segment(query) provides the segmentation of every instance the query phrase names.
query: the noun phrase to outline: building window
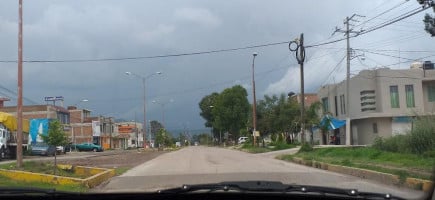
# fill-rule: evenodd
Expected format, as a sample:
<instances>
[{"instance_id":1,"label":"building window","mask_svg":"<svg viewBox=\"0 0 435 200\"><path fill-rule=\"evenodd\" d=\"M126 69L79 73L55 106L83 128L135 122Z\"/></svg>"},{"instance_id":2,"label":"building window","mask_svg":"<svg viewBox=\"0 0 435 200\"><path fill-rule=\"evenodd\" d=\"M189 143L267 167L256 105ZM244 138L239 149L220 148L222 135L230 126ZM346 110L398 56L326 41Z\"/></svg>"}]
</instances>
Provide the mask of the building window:
<instances>
[{"instance_id":1,"label":"building window","mask_svg":"<svg viewBox=\"0 0 435 200\"><path fill-rule=\"evenodd\" d=\"M377 123L373 123L373 133L376 134L378 133L378 130Z\"/></svg>"},{"instance_id":2,"label":"building window","mask_svg":"<svg viewBox=\"0 0 435 200\"><path fill-rule=\"evenodd\" d=\"M408 108L416 107L415 106L414 94L413 85L405 85L406 102Z\"/></svg>"},{"instance_id":3,"label":"building window","mask_svg":"<svg viewBox=\"0 0 435 200\"><path fill-rule=\"evenodd\" d=\"M329 102L328 97L324 97L323 99L322 97L322 104L324 113L330 112L329 111Z\"/></svg>"},{"instance_id":4,"label":"building window","mask_svg":"<svg viewBox=\"0 0 435 200\"><path fill-rule=\"evenodd\" d=\"M345 105L345 99L344 95L340 95L340 104L341 112L340 110L341 114L346 114Z\"/></svg>"},{"instance_id":5,"label":"building window","mask_svg":"<svg viewBox=\"0 0 435 200\"><path fill-rule=\"evenodd\" d=\"M398 86L396 85L394 86L390 86L390 93L391 107L393 108L397 108L401 107L399 105L399 97Z\"/></svg>"},{"instance_id":6,"label":"building window","mask_svg":"<svg viewBox=\"0 0 435 200\"><path fill-rule=\"evenodd\" d=\"M435 102L435 85L428 85L428 101L431 102Z\"/></svg>"},{"instance_id":7,"label":"building window","mask_svg":"<svg viewBox=\"0 0 435 200\"><path fill-rule=\"evenodd\" d=\"M335 96L334 99L335 115L336 116L338 116L338 109L337 96Z\"/></svg>"}]
</instances>

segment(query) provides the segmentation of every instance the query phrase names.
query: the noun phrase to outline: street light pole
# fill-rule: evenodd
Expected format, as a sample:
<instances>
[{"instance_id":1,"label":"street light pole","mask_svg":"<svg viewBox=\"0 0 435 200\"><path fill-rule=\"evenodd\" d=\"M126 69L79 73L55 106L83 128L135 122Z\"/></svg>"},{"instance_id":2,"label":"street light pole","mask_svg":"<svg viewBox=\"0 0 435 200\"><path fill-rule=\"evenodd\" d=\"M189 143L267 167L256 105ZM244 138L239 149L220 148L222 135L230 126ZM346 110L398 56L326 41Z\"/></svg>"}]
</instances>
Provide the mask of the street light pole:
<instances>
[{"instance_id":1,"label":"street light pole","mask_svg":"<svg viewBox=\"0 0 435 200\"><path fill-rule=\"evenodd\" d=\"M256 52L253 53L252 70L252 78L253 96L253 112L252 110L253 116L253 138L254 146L256 146L256 125L257 127L256 118L256 101L255 78L255 69L254 67L255 57L259 54Z\"/></svg>"},{"instance_id":2,"label":"street light pole","mask_svg":"<svg viewBox=\"0 0 435 200\"><path fill-rule=\"evenodd\" d=\"M162 106L162 126L165 127L165 113L164 106L168 103L173 102L172 98L170 101L165 103L159 102L155 100L152 101L152 103L154 103L158 104Z\"/></svg>"},{"instance_id":3,"label":"street light pole","mask_svg":"<svg viewBox=\"0 0 435 200\"><path fill-rule=\"evenodd\" d=\"M130 72L125 72L126 75L132 75L138 78L142 79L143 91L143 127L142 126L143 132L143 143L144 149L146 146L146 132L147 132L146 128L147 124L146 117L146 80L151 77L155 75L159 75L163 73L159 72L156 72L147 76L143 76Z\"/></svg>"}]
</instances>

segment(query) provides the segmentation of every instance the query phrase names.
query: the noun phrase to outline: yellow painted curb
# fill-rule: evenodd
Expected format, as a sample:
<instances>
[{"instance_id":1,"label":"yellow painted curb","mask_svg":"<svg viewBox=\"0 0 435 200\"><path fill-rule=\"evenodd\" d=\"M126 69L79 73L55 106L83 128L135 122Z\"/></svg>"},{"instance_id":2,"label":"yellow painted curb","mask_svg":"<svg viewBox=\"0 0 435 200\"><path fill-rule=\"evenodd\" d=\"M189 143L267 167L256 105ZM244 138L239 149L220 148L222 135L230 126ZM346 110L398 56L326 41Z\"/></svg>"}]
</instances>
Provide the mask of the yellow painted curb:
<instances>
[{"instance_id":1,"label":"yellow painted curb","mask_svg":"<svg viewBox=\"0 0 435 200\"><path fill-rule=\"evenodd\" d=\"M81 175L89 177L84 179L78 178L58 176L38 173L21 171L0 169L0 174L11 179L20 181L31 182L40 182L53 184L60 185L80 185L92 188L96 186L109 179L115 175L115 170L113 169L98 168L78 166L62 165L58 168L65 169L74 169L75 173Z\"/></svg>"},{"instance_id":2,"label":"yellow painted curb","mask_svg":"<svg viewBox=\"0 0 435 200\"><path fill-rule=\"evenodd\" d=\"M375 180L385 184L403 185L409 188L414 189L421 190L425 192L431 192L434 185L432 181L414 178L408 178L402 182L399 176L391 174L364 169L349 167L345 166L337 165L311 160L304 160L297 157L293 157L292 162L303 165L317 168L339 173L346 174L372 180Z\"/></svg>"}]
</instances>

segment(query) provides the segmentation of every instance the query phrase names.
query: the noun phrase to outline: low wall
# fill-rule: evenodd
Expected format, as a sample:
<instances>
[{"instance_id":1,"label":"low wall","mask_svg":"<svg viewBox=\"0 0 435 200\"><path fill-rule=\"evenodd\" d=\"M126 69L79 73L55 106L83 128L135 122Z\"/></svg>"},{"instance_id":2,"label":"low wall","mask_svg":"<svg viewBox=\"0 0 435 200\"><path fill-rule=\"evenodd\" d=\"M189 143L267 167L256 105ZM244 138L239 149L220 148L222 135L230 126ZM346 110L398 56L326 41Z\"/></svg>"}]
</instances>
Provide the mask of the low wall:
<instances>
[{"instance_id":1,"label":"low wall","mask_svg":"<svg viewBox=\"0 0 435 200\"><path fill-rule=\"evenodd\" d=\"M350 167L332 164L310 160L304 160L300 158L294 157L291 159L295 163L326 170L343 174L346 174L363 178L377 181L386 184L403 185L409 188L421 190L427 192L431 191L433 187L433 183L432 181L414 178L406 178L405 180L401 180L399 176L391 174L379 172L371 170Z\"/></svg>"},{"instance_id":2,"label":"low wall","mask_svg":"<svg viewBox=\"0 0 435 200\"><path fill-rule=\"evenodd\" d=\"M75 173L81 175L87 176L89 177L84 179L78 178L67 177L36 173L23 171L11 170L0 169L0 174L11 179L20 181L29 182L37 182L48 183L58 185L82 185L91 188L96 186L109 179L115 175L115 169L95 168L91 167L75 166L76 167L65 165L63 165L58 167L64 169L66 168L73 169Z\"/></svg>"}]
</instances>

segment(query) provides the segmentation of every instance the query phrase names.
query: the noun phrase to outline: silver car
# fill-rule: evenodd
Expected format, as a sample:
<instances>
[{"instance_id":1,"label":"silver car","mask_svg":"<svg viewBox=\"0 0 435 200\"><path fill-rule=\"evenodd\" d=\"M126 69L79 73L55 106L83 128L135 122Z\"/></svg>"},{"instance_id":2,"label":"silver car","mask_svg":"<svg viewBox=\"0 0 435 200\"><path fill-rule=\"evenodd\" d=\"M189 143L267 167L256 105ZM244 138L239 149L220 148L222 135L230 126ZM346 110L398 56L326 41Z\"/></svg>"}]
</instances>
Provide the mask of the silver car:
<instances>
[{"instance_id":1,"label":"silver car","mask_svg":"<svg viewBox=\"0 0 435 200\"><path fill-rule=\"evenodd\" d=\"M56 151L56 147L55 146L51 146L47 144L43 143L38 143L31 145L31 155L37 155L50 156L54 156Z\"/></svg>"}]
</instances>

